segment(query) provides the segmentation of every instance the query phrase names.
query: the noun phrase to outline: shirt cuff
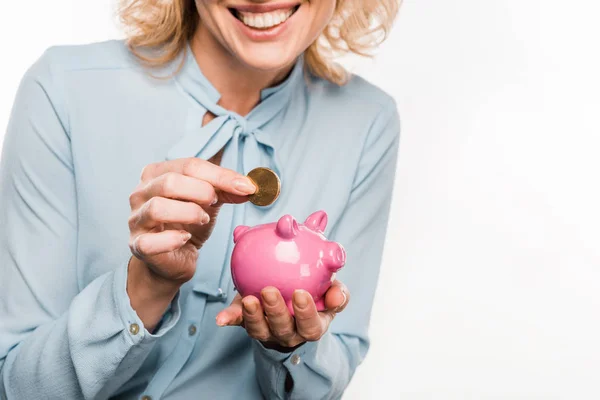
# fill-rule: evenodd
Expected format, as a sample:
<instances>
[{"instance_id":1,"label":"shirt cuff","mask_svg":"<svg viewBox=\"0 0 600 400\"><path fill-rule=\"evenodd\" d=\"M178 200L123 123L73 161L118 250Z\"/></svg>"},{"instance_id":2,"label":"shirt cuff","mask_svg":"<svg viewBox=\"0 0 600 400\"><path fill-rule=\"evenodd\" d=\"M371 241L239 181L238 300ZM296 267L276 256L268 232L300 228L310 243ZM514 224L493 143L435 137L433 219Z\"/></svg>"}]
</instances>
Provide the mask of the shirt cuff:
<instances>
[{"instance_id":1,"label":"shirt cuff","mask_svg":"<svg viewBox=\"0 0 600 400\"><path fill-rule=\"evenodd\" d=\"M119 268L115 271L114 288L115 302L125 328L129 331L130 335L127 335L133 340L132 345L143 341L154 341L163 336L168 332L176 325L180 318L181 314L179 299L180 299L180 292L178 291L161 320L156 331L152 334L145 328L143 323L131 305L131 302L126 289L128 273L128 262L123 267Z\"/></svg>"},{"instance_id":2,"label":"shirt cuff","mask_svg":"<svg viewBox=\"0 0 600 400\"><path fill-rule=\"evenodd\" d=\"M288 372L294 382L294 393L306 391L302 387L303 383L310 382L317 384L321 383L320 380L315 380L315 375L327 376L325 373L329 365L320 365L323 363L327 364L340 362L337 360L326 360L335 339L331 333L327 332L319 341L307 342L290 353L283 353L273 349L268 349L259 341L255 340L253 343L255 351L255 360L257 365L261 370L258 375L268 381L270 396L276 398L285 398L285 382Z\"/></svg>"},{"instance_id":3,"label":"shirt cuff","mask_svg":"<svg viewBox=\"0 0 600 400\"><path fill-rule=\"evenodd\" d=\"M329 340L330 333L328 332L318 341L306 342L293 351L291 352L280 352L274 349L270 349L264 346L260 341L256 340L254 341L256 350L261 356L271 361L284 363L289 360L291 364L292 358L298 360L298 357L306 357L313 360L316 356L319 348L324 342Z\"/></svg>"}]
</instances>

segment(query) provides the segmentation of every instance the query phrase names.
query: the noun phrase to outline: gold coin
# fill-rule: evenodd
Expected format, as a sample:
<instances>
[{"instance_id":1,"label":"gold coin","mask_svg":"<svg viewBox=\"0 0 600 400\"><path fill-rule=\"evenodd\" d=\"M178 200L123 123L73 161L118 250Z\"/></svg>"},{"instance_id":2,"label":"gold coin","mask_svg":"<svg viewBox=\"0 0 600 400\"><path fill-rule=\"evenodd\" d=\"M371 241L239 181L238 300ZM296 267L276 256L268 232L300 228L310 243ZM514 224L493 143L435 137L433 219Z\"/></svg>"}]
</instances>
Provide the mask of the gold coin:
<instances>
[{"instance_id":1,"label":"gold coin","mask_svg":"<svg viewBox=\"0 0 600 400\"><path fill-rule=\"evenodd\" d=\"M279 178L275 172L270 169L262 167L254 169L247 174L248 178L253 181L257 189L255 193L249 196L249 201L258 206L267 206L273 204L279 196L281 187L281 183Z\"/></svg>"}]
</instances>

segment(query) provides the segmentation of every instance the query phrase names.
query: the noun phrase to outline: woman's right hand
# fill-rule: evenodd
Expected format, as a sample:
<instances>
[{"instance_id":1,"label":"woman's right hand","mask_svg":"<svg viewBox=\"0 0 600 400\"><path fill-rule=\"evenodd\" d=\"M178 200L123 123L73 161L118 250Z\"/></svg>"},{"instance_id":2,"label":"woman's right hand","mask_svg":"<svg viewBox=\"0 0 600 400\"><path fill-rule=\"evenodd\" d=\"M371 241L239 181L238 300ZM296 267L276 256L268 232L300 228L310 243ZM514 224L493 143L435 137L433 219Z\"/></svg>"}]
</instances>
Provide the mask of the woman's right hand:
<instances>
[{"instance_id":1,"label":"woman's right hand","mask_svg":"<svg viewBox=\"0 0 600 400\"><path fill-rule=\"evenodd\" d=\"M129 219L130 237L129 245L133 255L130 261L127 288L132 305L148 330L152 330L181 286L194 276L199 250L212 233L220 207L225 203L244 203L256 189L248 178L234 171L197 158L186 158L147 165L143 170L140 183L130 195L131 214Z\"/></svg>"}]
</instances>

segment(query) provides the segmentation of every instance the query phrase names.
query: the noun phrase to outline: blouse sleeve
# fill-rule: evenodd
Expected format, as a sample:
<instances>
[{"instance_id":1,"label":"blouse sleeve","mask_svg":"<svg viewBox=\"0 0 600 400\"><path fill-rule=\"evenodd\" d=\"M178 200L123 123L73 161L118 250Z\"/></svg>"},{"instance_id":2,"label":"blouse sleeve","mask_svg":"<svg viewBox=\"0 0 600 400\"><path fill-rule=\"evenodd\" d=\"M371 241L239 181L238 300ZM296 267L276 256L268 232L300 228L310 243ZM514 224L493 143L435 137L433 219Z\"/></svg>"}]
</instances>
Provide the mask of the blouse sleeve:
<instances>
[{"instance_id":1,"label":"blouse sleeve","mask_svg":"<svg viewBox=\"0 0 600 400\"><path fill-rule=\"evenodd\" d=\"M271 399L337 399L341 397L356 369L366 355L369 345L368 329L373 299L377 284L393 191L398 154L400 131L399 115L394 101L390 100L380 113L373 124L366 140L350 198L342 216L332 230L328 238L344 245L347 253L347 262L336 277L347 286L351 295L351 300L347 308L334 319L329 330L319 341L306 343L290 353L281 353L275 350L267 349L258 342L254 342L258 381L265 397ZM287 393L285 389L288 375L293 381L293 388Z\"/></svg>"},{"instance_id":2,"label":"blouse sleeve","mask_svg":"<svg viewBox=\"0 0 600 400\"><path fill-rule=\"evenodd\" d=\"M159 337L172 328L180 314L177 295L171 306L171 315L153 335L149 333L131 306L126 290L128 259L109 267L110 272L100 276L85 287L79 288L77 276L77 241L78 237L77 200L66 103L62 92L63 74L57 67L56 52L50 48L26 73L19 87L9 121L0 163L0 399L40 399L107 398L137 371Z\"/></svg>"}]
</instances>

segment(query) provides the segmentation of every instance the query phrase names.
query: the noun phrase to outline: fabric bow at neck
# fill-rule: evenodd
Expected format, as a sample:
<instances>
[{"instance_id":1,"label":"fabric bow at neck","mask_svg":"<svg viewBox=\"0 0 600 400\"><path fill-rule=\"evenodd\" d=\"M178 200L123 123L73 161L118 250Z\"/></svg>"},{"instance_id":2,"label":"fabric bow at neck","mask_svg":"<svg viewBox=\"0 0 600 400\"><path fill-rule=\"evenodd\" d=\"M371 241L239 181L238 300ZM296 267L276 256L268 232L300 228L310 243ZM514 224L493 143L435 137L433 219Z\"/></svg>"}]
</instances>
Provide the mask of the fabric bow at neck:
<instances>
[{"instance_id":1,"label":"fabric bow at neck","mask_svg":"<svg viewBox=\"0 0 600 400\"><path fill-rule=\"evenodd\" d=\"M185 63L176 80L180 88L189 95L191 99L216 117L204 126L200 125L202 119L199 114L182 139L171 148L167 155L167 160L189 157L196 157L207 160L214 156L231 141L231 147L226 150L220 165L246 174L254 168L261 166L272 168L278 175L281 175L281 167L271 138L261 129L286 107L288 103L293 87L302 77L302 57L298 60L292 71L285 81L277 86L261 91L261 102L245 117L225 109L218 104L221 95L201 72L192 52L188 45Z\"/></svg>"},{"instance_id":2,"label":"fabric bow at neck","mask_svg":"<svg viewBox=\"0 0 600 400\"><path fill-rule=\"evenodd\" d=\"M217 117L203 127L198 127L197 131L187 134L168 152L167 159L174 159L188 157L196 157L207 160L215 155L231 141L231 148L227 151L221 164L225 167L233 169L244 174L261 165L261 153L269 159L269 167L281 174L281 167L277 161L274 147L269 139L259 130L263 123L269 121L249 121L235 113L226 110L215 104L201 103L206 109Z\"/></svg>"}]
</instances>

